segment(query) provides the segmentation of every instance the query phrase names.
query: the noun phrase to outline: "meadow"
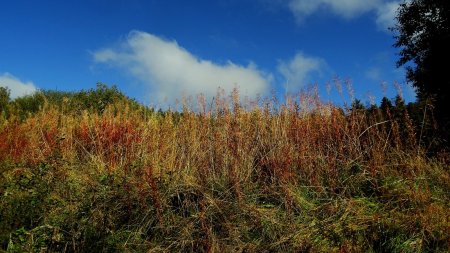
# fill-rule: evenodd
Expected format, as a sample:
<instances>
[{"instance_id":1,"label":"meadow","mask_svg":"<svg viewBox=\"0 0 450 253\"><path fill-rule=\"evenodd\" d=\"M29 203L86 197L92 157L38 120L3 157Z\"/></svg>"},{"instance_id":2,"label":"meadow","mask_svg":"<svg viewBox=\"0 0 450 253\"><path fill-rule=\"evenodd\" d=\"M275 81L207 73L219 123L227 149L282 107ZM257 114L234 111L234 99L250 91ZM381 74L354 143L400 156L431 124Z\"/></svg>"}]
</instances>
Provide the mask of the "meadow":
<instances>
[{"instance_id":1,"label":"meadow","mask_svg":"<svg viewBox=\"0 0 450 253\"><path fill-rule=\"evenodd\" d=\"M114 88L99 85L98 89L76 93L48 92L9 102L0 116L0 251L11 252L448 252L450 248L450 184L449 155L445 153L430 154L423 140L427 140L428 131L424 131L425 118L418 127L400 100L392 107L366 107L356 103L340 107L321 101L314 90L293 95L280 102L275 98L266 98L250 101L240 97L237 89L228 95L220 92L211 102L200 96L183 102L178 110L153 110L127 98Z\"/></svg>"}]
</instances>

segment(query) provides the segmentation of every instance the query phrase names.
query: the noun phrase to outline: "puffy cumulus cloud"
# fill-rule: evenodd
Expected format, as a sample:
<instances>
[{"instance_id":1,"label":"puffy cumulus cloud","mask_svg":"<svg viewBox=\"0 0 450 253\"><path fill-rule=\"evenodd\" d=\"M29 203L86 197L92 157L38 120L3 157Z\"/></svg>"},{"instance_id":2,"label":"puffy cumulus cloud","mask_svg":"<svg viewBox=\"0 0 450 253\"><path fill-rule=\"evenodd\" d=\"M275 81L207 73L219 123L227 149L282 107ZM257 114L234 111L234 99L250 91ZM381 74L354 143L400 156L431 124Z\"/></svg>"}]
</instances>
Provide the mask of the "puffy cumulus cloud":
<instances>
[{"instance_id":1,"label":"puffy cumulus cloud","mask_svg":"<svg viewBox=\"0 0 450 253\"><path fill-rule=\"evenodd\" d=\"M348 19L354 18L369 12L374 12L376 16L375 22L380 29L386 30L386 28L391 27L395 24L396 11L401 1L397 0L393 1L379 0L289 0L288 6L292 13L296 16L297 20L301 22L309 16L320 10L328 11L338 16Z\"/></svg>"},{"instance_id":2,"label":"puffy cumulus cloud","mask_svg":"<svg viewBox=\"0 0 450 253\"><path fill-rule=\"evenodd\" d=\"M305 55L301 52L298 52L293 58L288 61L280 61L278 65L278 70L283 77L285 78L288 85L287 89L297 89L302 87L308 84L313 81L313 75L322 74L327 68L327 64L323 59L315 57L310 57Z\"/></svg>"},{"instance_id":3,"label":"puffy cumulus cloud","mask_svg":"<svg viewBox=\"0 0 450 253\"><path fill-rule=\"evenodd\" d=\"M0 75L0 87L5 87L9 88L10 92L10 96L12 100L18 97L31 94L37 91L37 89L33 82L27 81L29 82L24 82L9 73L4 73Z\"/></svg>"},{"instance_id":4,"label":"puffy cumulus cloud","mask_svg":"<svg viewBox=\"0 0 450 253\"><path fill-rule=\"evenodd\" d=\"M238 87L241 93L249 96L267 93L272 77L259 70L255 64L251 63L247 66L242 66L229 62L222 65L206 60L200 59L178 45L176 41L169 41L148 33L139 31L132 31L124 42L116 47L99 50L93 53L95 62L107 64L125 70L150 88L152 96L156 95L159 99L167 99L172 100L188 95L203 94L210 97L215 95L219 86L229 93L234 87Z\"/></svg>"}]
</instances>

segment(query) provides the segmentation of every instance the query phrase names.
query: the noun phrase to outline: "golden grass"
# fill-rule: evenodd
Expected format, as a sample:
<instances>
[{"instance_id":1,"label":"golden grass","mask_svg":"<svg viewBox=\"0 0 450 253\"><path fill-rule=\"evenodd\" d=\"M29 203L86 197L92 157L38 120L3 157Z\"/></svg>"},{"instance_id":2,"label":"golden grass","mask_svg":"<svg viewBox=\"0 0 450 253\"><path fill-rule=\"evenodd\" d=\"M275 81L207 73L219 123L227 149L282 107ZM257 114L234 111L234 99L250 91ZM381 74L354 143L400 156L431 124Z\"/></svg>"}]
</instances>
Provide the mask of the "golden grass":
<instances>
[{"instance_id":1,"label":"golden grass","mask_svg":"<svg viewBox=\"0 0 450 253\"><path fill-rule=\"evenodd\" d=\"M49 105L22 121L13 117L0 123L0 183L1 203L0 240L2 249L12 252L44 250L70 252L114 251L135 252L338 252L385 251L412 252L449 250L450 176L447 164L426 158L416 143L415 133L406 114L403 122L384 116L378 111L372 112L339 108L320 102L315 94L302 94L287 99L284 105L270 99L243 105L236 90L228 97L217 97L210 105L200 96L196 106L185 104L181 112L150 113L144 110L130 109L125 102L118 102L101 113L62 113L62 109Z\"/></svg>"}]
</instances>

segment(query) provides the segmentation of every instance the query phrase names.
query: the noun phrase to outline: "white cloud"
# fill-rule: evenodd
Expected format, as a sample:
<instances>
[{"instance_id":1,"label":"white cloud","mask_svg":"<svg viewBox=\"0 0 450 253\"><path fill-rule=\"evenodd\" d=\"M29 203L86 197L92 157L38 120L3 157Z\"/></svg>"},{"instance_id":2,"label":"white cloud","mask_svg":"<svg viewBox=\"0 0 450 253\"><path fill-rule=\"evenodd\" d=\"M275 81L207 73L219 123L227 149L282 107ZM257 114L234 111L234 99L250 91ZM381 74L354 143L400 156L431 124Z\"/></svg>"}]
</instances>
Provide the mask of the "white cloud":
<instances>
[{"instance_id":1,"label":"white cloud","mask_svg":"<svg viewBox=\"0 0 450 253\"><path fill-rule=\"evenodd\" d=\"M313 74L321 74L327 67L325 61L321 58L305 56L302 52L298 52L292 59L287 62L281 60L278 66L278 70L281 74L286 80L289 91L292 91L289 89L297 89L302 87L308 84L313 81L311 78Z\"/></svg>"},{"instance_id":2,"label":"white cloud","mask_svg":"<svg viewBox=\"0 0 450 253\"><path fill-rule=\"evenodd\" d=\"M152 96L156 95L160 99L167 99L171 100L179 98L186 95L194 95L202 93L209 97L214 96L219 86L227 92L230 92L234 87L238 87L241 93L250 96L267 92L272 77L259 70L255 64L251 63L247 66L242 66L229 62L226 64L220 65L207 60L200 59L193 55L185 49L179 46L176 41L169 41L148 33L137 31L132 31L125 42L121 45L117 47L102 49L93 53L95 62L100 63L110 64L115 67L125 70L146 85L152 92Z\"/></svg>"},{"instance_id":3,"label":"white cloud","mask_svg":"<svg viewBox=\"0 0 450 253\"><path fill-rule=\"evenodd\" d=\"M11 93L10 94L11 99L14 99L21 96L28 95L33 93L38 90L37 89L35 85L31 82L30 81L24 82L20 80L16 77L7 72L0 75L0 87L7 87L9 88Z\"/></svg>"},{"instance_id":4,"label":"white cloud","mask_svg":"<svg viewBox=\"0 0 450 253\"><path fill-rule=\"evenodd\" d=\"M374 8L379 4L380 0L319 0L290 0L289 7L296 17L301 20L312 14L317 11L323 9L331 12L339 16L346 18L353 18L362 14L369 11Z\"/></svg>"},{"instance_id":5,"label":"white cloud","mask_svg":"<svg viewBox=\"0 0 450 253\"><path fill-rule=\"evenodd\" d=\"M396 2L389 2L382 5L377 8L377 12L376 23L379 29L386 30L388 30L388 28L392 27L396 24L396 20L395 18L397 14L397 10L399 7L400 2L394 1Z\"/></svg>"},{"instance_id":6,"label":"white cloud","mask_svg":"<svg viewBox=\"0 0 450 253\"><path fill-rule=\"evenodd\" d=\"M395 23L395 19L396 11L400 3L400 0L392 0L388 1L384 0L289 0L288 7L300 23L308 17L320 10L330 12L337 16L347 19L351 19L373 11L376 15L375 21L379 29L387 30L387 28L393 26Z\"/></svg>"}]
</instances>

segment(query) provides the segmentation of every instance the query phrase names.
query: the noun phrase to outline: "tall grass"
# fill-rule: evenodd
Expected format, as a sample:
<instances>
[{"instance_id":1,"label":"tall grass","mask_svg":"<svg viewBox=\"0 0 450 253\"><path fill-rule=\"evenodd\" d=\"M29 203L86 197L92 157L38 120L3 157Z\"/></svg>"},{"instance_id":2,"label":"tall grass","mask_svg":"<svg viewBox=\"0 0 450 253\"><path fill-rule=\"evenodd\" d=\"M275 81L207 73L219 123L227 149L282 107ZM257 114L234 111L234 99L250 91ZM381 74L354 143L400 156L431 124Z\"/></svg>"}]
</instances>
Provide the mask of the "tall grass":
<instances>
[{"instance_id":1,"label":"tall grass","mask_svg":"<svg viewBox=\"0 0 450 253\"><path fill-rule=\"evenodd\" d=\"M210 104L200 96L196 105L186 103L181 112L169 111L152 114L118 101L101 112L75 112L48 104L23 121L13 117L0 121L0 249L10 252L224 252L444 252L449 251L450 175L447 162L427 158L416 142L416 133L407 115L400 121L380 110L366 111L351 106L343 109L321 102L315 93L300 94L286 99L284 103L269 99L244 104L236 89L229 97L219 96Z\"/></svg>"}]
</instances>

